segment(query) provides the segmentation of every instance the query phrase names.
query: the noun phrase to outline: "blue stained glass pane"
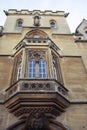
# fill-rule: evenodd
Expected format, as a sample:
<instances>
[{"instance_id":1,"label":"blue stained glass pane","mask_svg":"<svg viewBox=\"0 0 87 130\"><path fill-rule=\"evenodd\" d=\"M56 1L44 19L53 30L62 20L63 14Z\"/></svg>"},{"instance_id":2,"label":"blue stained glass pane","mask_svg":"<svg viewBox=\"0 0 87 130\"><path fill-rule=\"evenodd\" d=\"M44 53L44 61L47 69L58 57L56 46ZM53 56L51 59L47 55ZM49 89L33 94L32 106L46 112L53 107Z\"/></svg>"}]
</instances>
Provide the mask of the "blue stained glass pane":
<instances>
[{"instance_id":1,"label":"blue stained glass pane","mask_svg":"<svg viewBox=\"0 0 87 130\"><path fill-rule=\"evenodd\" d=\"M35 74L33 74L33 78L35 78Z\"/></svg>"},{"instance_id":2,"label":"blue stained glass pane","mask_svg":"<svg viewBox=\"0 0 87 130\"><path fill-rule=\"evenodd\" d=\"M45 69L44 67L43 70L44 74L46 70Z\"/></svg>"},{"instance_id":3,"label":"blue stained glass pane","mask_svg":"<svg viewBox=\"0 0 87 130\"><path fill-rule=\"evenodd\" d=\"M28 68L28 77L31 78L35 78L36 70L36 65L34 60L30 60L32 61L29 61Z\"/></svg>"},{"instance_id":4,"label":"blue stained glass pane","mask_svg":"<svg viewBox=\"0 0 87 130\"><path fill-rule=\"evenodd\" d=\"M39 77L42 78L42 74L39 74Z\"/></svg>"},{"instance_id":5,"label":"blue stained glass pane","mask_svg":"<svg viewBox=\"0 0 87 130\"><path fill-rule=\"evenodd\" d=\"M31 77L31 73L29 73L29 77Z\"/></svg>"},{"instance_id":6,"label":"blue stained glass pane","mask_svg":"<svg viewBox=\"0 0 87 130\"><path fill-rule=\"evenodd\" d=\"M44 61L42 60L40 60L39 63L39 77L41 78L45 78L46 76L46 65Z\"/></svg>"},{"instance_id":7,"label":"blue stained glass pane","mask_svg":"<svg viewBox=\"0 0 87 130\"><path fill-rule=\"evenodd\" d=\"M29 62L29 67L31 67L32 66Z\"/></svg>"},{"instance_id":8,"label":"blue stained glass pane","mask_svg":"<svg viewBox=\"0 0 87 130\"><path fill-rule=\"evenodd\" d=\"M41 56L37 53L38 54L34 54L35 57L38 58Z\"/></svg>"},{"instance_id":9,"label":"blue stained glass pane","mask_svg":"<svg viewBox=\"0 0 87 130\"><path fill-rule=\"evenodd\" d=\"M43 70L41 69L39 69L39 73L43 72Z\"/></svg>"},{"instance_id":10,"label":"blue stained glass pane","mask_svg":"<svg viewBox=\"0 0 87 130\"><path fill-rule=\"evenodd\" d=\"M32 71L32 69L29 69L30 74Z\"/></svg>"},{"instance_id":11,"label":"blue stained glass pane","mask_svg":"<svg viewBox=\"0 0 87 130\"><path fill-rule=\"evenodd\" d=\"M33 72L34 73L36 73L36 69L34 67Z\"/></svg>"},{"instance_id":12,"label":"blue stained glass pane","mask_svg":"<svg viewBox=\"0 0 87 130\"><path fill-rule=\"evenodd\" d=\"M39 64L39 67L41 67L41 64Z\"/></svg>"},{"instance_id":13,"label":"blue stained glass pane","mask_svg":"<svg viewBox=\"0 0 87 130\"><path fill-rule=\"evenodd\" d=\"M46 76L46 74L43 74L44 79Z\"/></svg>"},{"instance_id":14,"label":"blue stained glass pane","mask_svg":"<svg viewBox=\"0 0 87 130\"><path fill-rule=\"evenodd\" d=\"M45 67L45 64L43 64L43 67Z\"/></svg>"}]
</instances>

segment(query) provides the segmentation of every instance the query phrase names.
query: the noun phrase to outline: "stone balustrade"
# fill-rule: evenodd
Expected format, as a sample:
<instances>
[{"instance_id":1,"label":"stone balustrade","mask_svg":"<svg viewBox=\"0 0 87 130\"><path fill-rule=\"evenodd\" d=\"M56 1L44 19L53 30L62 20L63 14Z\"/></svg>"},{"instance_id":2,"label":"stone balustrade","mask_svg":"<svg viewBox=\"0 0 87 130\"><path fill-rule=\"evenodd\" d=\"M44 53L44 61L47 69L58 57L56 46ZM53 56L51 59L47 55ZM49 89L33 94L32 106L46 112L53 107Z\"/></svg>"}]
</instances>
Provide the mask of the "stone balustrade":
<instances>
[{"instance_id":1,"label":"stone balustrade","mask_svg":"<svg viewBox=\"0 0 87 130\"><path fill-rule=\"evenodd\" d=\"M8 88L6 90L6 98L9 98L15 94L19 92L45 92L43 93L50 92L48 93L52 92L56 92L62 96L66 98L68 98L68 90L62 85L55 80L53 79L54 80L50 79L20 79L20 80L16 82L16 83L12 85Z\"/></svg>"}]
</instances>

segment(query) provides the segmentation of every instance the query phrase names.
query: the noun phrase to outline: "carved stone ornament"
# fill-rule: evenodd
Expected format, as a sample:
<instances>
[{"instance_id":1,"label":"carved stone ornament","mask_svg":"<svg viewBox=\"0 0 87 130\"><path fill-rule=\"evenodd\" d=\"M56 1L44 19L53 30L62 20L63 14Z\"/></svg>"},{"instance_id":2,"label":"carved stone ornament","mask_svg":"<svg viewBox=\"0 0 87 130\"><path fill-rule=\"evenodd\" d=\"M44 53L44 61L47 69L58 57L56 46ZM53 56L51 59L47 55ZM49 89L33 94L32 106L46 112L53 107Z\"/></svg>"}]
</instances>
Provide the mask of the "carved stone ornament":
<instances>
[{"instance_id":1,"label":"carved stone ornament","mask_svg":"<svg viewBox=\"0 0 87 130\"><path fill-rule=\"evenodd\" d=\"M34 24L35 26L39 26L40 25L40 21L39 18L40 20L39 16L35 16L34 19Z\"/></svg>"},{"instance_id":2,"label":"carved stone ornament","mask_svg":"<svg viewBox=\"0 0 87 130\"><path fill-rule=\"evenodd\" d=\"M54 118L56 117L50 114L47 114L39 112L35 112L34 114L34 112L30 114L29 115L26 119L24 118L25 119L21 119L14 124L10 126L7 128L5 129L8 130L70 130L70 129L59 121L57 120L59 119Z\"/></svg>"},{"instance_id":3,"label":"carved stone ornament","mask_svg":"<svg viewBox=\"0 0 87 130\"><path fill-rule=\"evenodd\" d=\"M25 127L21 130L49 130L49 123L46 116L42 113L34 113L36 114L32 113L34 114L30 114L27 119L25 125Z\"/></svg>"}]
</instances>

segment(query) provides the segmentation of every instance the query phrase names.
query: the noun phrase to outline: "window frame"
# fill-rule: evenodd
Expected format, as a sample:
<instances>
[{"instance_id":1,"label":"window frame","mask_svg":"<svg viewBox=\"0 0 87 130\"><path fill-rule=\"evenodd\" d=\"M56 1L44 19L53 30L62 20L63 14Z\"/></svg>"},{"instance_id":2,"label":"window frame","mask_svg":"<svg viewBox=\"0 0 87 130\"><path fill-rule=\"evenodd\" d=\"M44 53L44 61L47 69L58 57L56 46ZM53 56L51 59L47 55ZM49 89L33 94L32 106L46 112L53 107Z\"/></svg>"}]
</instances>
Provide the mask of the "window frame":
<instances>
[{"instance_id":1,"label":"window frame","mask_svg":"<svg viewBox=\"0 0 87 130\"><path fill-rule=\"evenodd\" d=\"M39 63L39 78L46 78L46 62L42 60L40 60Z\"/></svg>"},{"instance_id":2,"label":"window frame","mask_svg":"<svg viewBox=\"0 0 87 130\"><path fill-rule=\"evenodd\" d=\"M33 59L29 61L28 64L28 78L35 78L36 74L36 68L35 59L34 61Z\"/></svg>"},{"instance_id":3,"label":"window frame","mask_svg":"<svg viewBox=\"0 0 87 130\"><path fill-rule=\"evenodd\" d=\"M50 27L51 29L55 29L56 27L56 21L54 20L50 20Z\"/></svg>"},{"instance_id":4,"label":"window frame","mask_svg":"<svg viewBox=\"0 0 87 130\"><path fill-rule=\"evenodd\" d=\"M17 68L17 80L19 80L21 76L21 72L22 68L21 63L20 63Z\"/></svg>"},{"instance_id":5,"label":"window frame","mask_svg":"<svg viewBox=\"0 0 87 130\"><path fill-rule=\"evenodd\" d=\"M42 51L42 49L38 51L37 50L33 50L30 52L29 50L31 49L27 50L27 52L29 52L27 55L27 60L28 66L26 72L27 70L27 75L25 75L29 77L27 78L46 78L47 76L47 70L46 57L46 52L44 51ZM34 68L35 74L35 76L29 76L30 67L29 64L31 61L34 61L35 65L35 70Z\"/></svg>"},{"instance_id":6,"label":"window frame","mask_svg":"<svg viewBox=\"0 0 87 130\"><path fill-rule=\"evenodd\" d=\"M22 29L23 25L23 20L22 19L18 19L16 22L16 28L18 29Z\"/></svg>"}]
</instances>

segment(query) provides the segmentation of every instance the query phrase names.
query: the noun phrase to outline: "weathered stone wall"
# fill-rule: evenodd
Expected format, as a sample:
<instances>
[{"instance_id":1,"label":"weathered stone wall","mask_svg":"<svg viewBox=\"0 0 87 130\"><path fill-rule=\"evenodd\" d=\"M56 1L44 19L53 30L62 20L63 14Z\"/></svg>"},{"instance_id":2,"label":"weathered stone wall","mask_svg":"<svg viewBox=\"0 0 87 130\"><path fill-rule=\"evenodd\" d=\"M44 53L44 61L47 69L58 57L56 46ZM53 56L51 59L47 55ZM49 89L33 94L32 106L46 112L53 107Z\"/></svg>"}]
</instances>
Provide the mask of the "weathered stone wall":
<instances>
[{"instance_id":1,"label":"weathered stone wall","mask_svg":"<svg viewBox=\"0 0 87 130\"><path fill-rule=\"evenodd\" d=\"M69 89L69 96L70 100L82 101L86 101L87 99L87 82L86 78L87 80L87 75L86 70L82 61L81 57L65 57L61 58L61 64L63 77L65 86Z\"/></svg>"},{"instance_id":2,"label":"weathered stone wall","mask_svg":"<svg viewBox=\"0 0 87 130\"><path fill-rule=\"evenodd\" d=\"M8 111L4 106L3 104L0 104L0 130L6 130L7 127L12 124L16 122L17 120L17 118L8 112Z\"/></svg>"},{"instance_id":3,"label":"weathered stone wall","mask_svg":"<svg viewBox=\"0 0 87 130\"><path fill-rule=\"evenodd\" d=\"M72 101L87 102L87 43L79 42L81 43L75 43L73 35L70 32L70 30L64 16L63 11L62 13L60 12L59 16L55 15L49 15L50 13L46 15L41 15L40 21L40 25L39 29L47 33L48 37L60 48L59 54L60 60L60 65L62 73L64 84L65 87L69 89L69 97L70 101ZM0 101L4 103L4 89L5 89L10 86L10 81L12 72L13 64L13 58L10 56L4 56L7 55L14 55L14 47L25 37L26 33L34 29L34 14L30 15L31 14L26 14L26 10L24 13L27 15L22 14L20 15L18 13L14 15L8 15L5 25L4 30L3 36L1 37L0 38ZM87 104L77 103L73 104L71 104L71 106L67 109L65 113L58 117L58 120L63 123L71 129L69 130L87 130L87 123L86 119L87 115ZM7 109L5 108L3 104L0 104L0 130L3 130L12 124L16 121L17 121L16 117L9 113ZM19 19L23 19L23 26L22 30L16 28L16 20L18 20ZM56 26L57 27L53 30L50 29L50 20L54 20L57 21Z\"/></svg>"},{"instance_id":4,"label":"weathered stone wall","mask_svg":"<svg viewBox=\"0 0 87 130\"><path fill-rule=\"evenodd\" d=\"M0 89L1 91L6 89L10 84L11 77L13 65L13 58L12 58L9 56L0 56Z\"/></svg>"},{"instance_id":5,"label":"weathered stone wall","mask_svg":"<svg viewBox=\"0 0 87 130\"><path fill-rule=\"evenodd\" d=\"M62 116L57 117L58 120L67 126L69 126L67 127L71 130L87 130L87 104L83 104L77 103L76 104L72 104L66 111L66 112L61 115Z\"/></svg>"}]
</instances>

